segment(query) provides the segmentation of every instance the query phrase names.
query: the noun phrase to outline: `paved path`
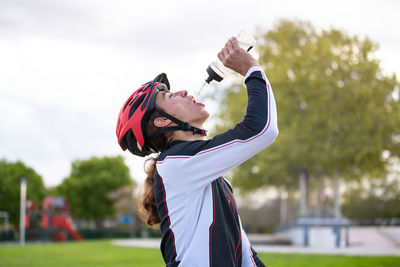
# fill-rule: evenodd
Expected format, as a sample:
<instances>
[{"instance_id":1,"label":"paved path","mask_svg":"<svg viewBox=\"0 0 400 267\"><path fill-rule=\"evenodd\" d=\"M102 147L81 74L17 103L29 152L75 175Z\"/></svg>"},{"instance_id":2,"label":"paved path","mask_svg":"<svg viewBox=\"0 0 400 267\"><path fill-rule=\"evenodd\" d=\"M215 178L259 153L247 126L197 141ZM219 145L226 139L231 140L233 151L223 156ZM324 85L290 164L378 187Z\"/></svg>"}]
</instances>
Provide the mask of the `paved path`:
<instances>
[{"instance_id":1,"label":"paved path","mask_svg":"<svg viewBox=\"0 0 400 267\"><path fill-rule=\"evenodd\" d=\"M365 256L396 256L400 257L400 248L371 248L359 247L337 248L332 249L322 248L312 248L289 246L265 246L255 245L254 248L257 252L263 252L286 253L314 254L342 255Z\"/></svg>"},{"instance_id":2,"label":"paved path","mask_svg":"<svg viewBox=\"0 0 400 267\"><path fill-rule=\"evenodd\" d=\"M367 227L350 227L349 233L350 241L350 247L358 247L379 248L383 248L387 249L396 248L400 249L400 247L397 247L398 244L394 241L396 240L390 238L390 234L398 228L383 228L376 226L369 226Z\"/></svg>"},{"instance_id":3,"label":"paved path","mask_svg":"<svg viewBox=\"0 0 400 267\"><path fill-rule=\"evenodd\" d=\"M400 227L385 227L379 229L382 234L388 238L398 246L400 246Z\"/></svg>"},{"instance_id":4,"label":"paved path","mask_svg":"<svg viewBox=\"0 0 400 267\"><path fill-rule=\"evenodd\" d=\"M258 252L287 253L314 254L344 255L358 255L381 256L386 255L399 256L400 258L400 248L383 248L359 247L337 248L333 249L315 248L310 248L291 246L260 245L254 245L254 249ZM159 239L123 239L119 240L114 240L111 242L115 245L124 246L138 247L151 248L159 248L161 240Z\"/></svg>"},{"instance_id":5,"label":"paved path","mask_svg":"<svg viewBox=\"0 0 400 267\"><path fill-rule=\"evenodd\" d=\"M257 252L287 253L318 254L339 255L382 256L387 256L391 255L400 257L400 227L390 227L386 228L374 227L350 227L350 247L338 248L310 248L285 245L263 245L258 242L263 239L263 235L249 235L249 239L256 241L253 246ZM113 244L121 246L126 246L152 248L159 248L161 240L159 239L121 239L119 240L112 240ZM268 240L268 235L264 237Z\"/></svg>"}]
</instances>

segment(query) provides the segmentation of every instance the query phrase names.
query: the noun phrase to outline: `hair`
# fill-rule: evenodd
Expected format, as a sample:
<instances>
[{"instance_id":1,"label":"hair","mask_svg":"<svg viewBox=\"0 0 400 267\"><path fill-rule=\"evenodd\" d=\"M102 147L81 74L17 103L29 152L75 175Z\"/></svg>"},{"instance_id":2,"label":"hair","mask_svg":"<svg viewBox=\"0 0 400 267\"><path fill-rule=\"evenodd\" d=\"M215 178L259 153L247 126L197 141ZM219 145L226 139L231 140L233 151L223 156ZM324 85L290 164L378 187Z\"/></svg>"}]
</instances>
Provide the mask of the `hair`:
<instances>
[{"instance_id":1,"label":"hair","mask_svg":"<svg viewBox=\"0 0 400 267\"><path fill-rule=\"evenodd\" d=\"M154 196L154 174L156 167L157 158L152 157L146 160L144 165L144 169L147 176L144 183L142 192L138 195L138 210L140 219L148 225L152 225L160 223L161 221L158 214L157 207ZM153 139L149 141L152 146L156 152L161 152L169 147L169 137L171 134L171 132L166 132L160 135ZM155 126L154 121L157 118L161 116L157 110L154 110L150 116L149 120L147 124L146 131L147 136L150 136L160 129L160 127Z\"/></svg>"}]
</instances>

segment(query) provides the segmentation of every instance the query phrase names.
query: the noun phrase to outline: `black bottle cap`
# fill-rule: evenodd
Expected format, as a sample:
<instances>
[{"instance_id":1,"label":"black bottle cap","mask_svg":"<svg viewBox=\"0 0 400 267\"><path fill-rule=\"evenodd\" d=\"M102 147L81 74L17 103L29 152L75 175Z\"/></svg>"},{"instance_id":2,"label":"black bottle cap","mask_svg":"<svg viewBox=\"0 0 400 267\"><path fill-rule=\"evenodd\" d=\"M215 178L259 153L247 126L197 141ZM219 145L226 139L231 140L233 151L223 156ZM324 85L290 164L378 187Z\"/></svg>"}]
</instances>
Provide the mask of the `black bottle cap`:
<instances>
[{"instance_id":1,"label":"black bottle cap","mask_svg":"<svg viewBox=\"0 0 400 267\"><path fill-rule=\"evenodd\" d=\"M207 69L208 70L206 70L209 76L208 77L206 80L207 83L209 83L213 80L217 81L218 82L222 81L223 77L219 76L209 65Z\"/></svg>"}]
</instances>

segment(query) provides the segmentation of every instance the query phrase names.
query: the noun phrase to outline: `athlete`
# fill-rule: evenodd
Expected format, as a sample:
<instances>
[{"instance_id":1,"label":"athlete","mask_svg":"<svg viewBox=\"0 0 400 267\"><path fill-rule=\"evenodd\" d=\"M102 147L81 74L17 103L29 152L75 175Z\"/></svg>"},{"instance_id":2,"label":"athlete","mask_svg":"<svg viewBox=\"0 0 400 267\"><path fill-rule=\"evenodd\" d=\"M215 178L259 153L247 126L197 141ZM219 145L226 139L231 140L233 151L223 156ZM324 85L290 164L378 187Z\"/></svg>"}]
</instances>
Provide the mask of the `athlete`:
<instances>
[{"instance_id":1,"label":"athlete","mask_svg":"<svg viewBox=\"0 0 400 267\"><path fill-rule=\"evenodd\" d=\"M203 104L199 103L185 91L171 92L169 83L165 74L160 74L152 81L145 84L133 93L123 106L120 112L117 125L118 142L123 150L129 149L134 155L143 156L153 153L158 153L158 159L151 159L146 169L147 175L139 206L140 217L149 225L160 223L162 235L161 250L166 266L192 267L265 266L251 246L240 221L231 185L222 176L273 143L278 134L276 106L272 89L262 69L255 58L239 47L237 38L231 37L217 56L225 66L244 76L248 94L248 104L246 114L243 120L233 128L210 139L206 139L206 131L202 128L209 115Z\"/></svg>"}]
</instances>

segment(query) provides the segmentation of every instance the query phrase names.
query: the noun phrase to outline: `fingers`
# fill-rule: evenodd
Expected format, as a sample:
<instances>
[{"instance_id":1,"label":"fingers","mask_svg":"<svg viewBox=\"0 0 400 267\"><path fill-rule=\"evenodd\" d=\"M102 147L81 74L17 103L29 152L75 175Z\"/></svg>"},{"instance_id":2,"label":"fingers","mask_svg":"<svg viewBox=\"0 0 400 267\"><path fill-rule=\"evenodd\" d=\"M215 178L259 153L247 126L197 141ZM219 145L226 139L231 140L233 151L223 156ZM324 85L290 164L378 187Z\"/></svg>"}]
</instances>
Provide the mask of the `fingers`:
<instances>
[{"instance_id":1,"label":"fingers","mask_svg":"<svg viewBox=\"0 0 400 267\"><path fill-rule=\"evenodd\" d=\"M226 42L228 43L226 43L224 48L228 51L229 54L232 54L238 47L239 49L238 41L236 37L232 37Z\"/></svg>"},{"instance_id":2,"label":"fingers","mask_svg":"<svg viewBox=\"0 0 400 267\"><path fill-rule=\"evenodd\" d=\"M218 53L218 58L222 61L220 62L224 62L224 58L225 60L230 55L234 53L235 49L239 47L238 45L238 41L237 41L236 37L231 37L226 43L223 49Z\"/></svg>"},{"instance_id":3,"label":"fingers","mask_svg":"<svg viewBox=\"0 0 400 267\"><path fill-rule=\"evenodd\" d=\"M230 43L232 46L233 50L237 49L239 48L239 44L237 39L236 37L232 37L229 41L230 41Z\"/></svg>"},{"instance_id":4,"label":"fingers","mask_svg":"<svg viewBox=\"0 0 400 267\"><path fill-rule=\"evenodd\" d=\"M217 56L221 62L224 62L225 60L225 58L222 52L223 51L220 51Z\"/></svg>"},{"instance_id":5,"label":"fingers","mask_svg":"<svg viewBox=\"0 0 400 267\"><path fill-rule=\"evenodd\" d=\"M233 46L233 37L229 39L225 45L224 49L226 49L230 55L232 53L234 49Z\"/></svg>"},{"instance_id":6,"label":"fingers","mask_svg":"<svg viewBox=\"0 0 400 267\"><path fill-rule=\"evenodd\" d=\"M233 37L228 40L224 46L218 54L218 58L225 67L229 68L238 73L244 76L247 72L250 67L259 65L256 59L252 56L245 50L240 47L237 38Z\"/></svg>"},{"instance_id":7,"label":"fingers","mask_svg":"<svg viewBox=\"0 0 400 267\"><path fill-rule=\"evenodd\" d=\"M221 50L221 54L222 53L224 58L227 58L229 55L230 54L227 48L225 47Z\"/></svg>"}]
</instances>

